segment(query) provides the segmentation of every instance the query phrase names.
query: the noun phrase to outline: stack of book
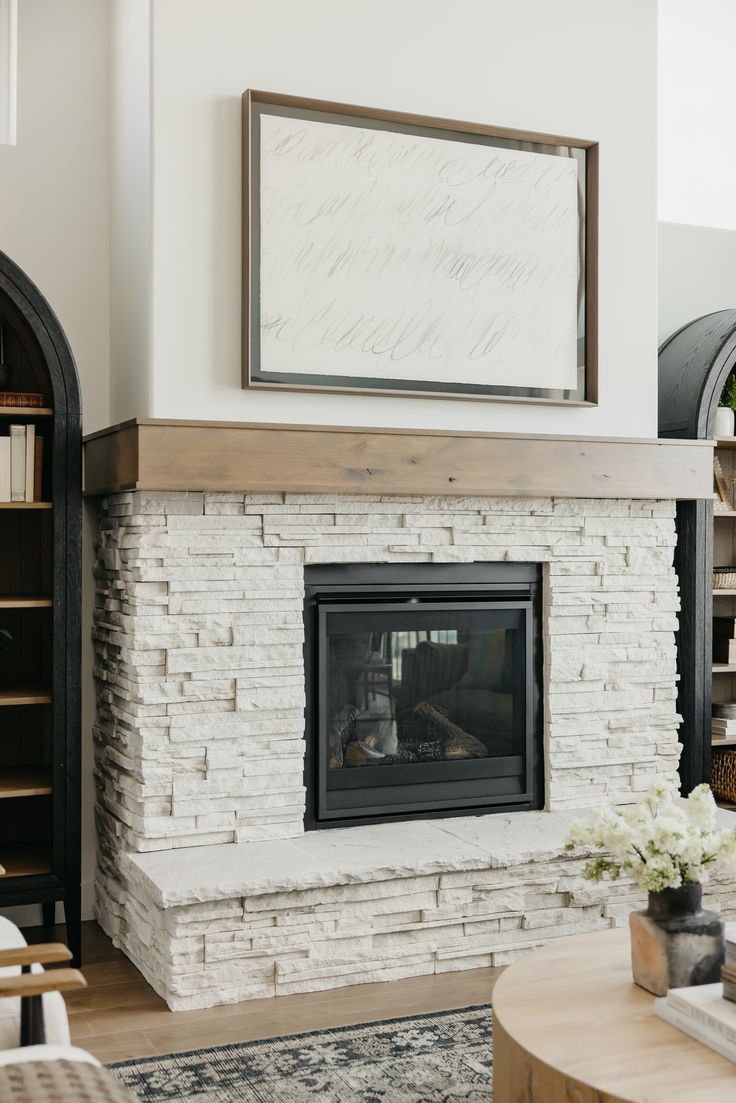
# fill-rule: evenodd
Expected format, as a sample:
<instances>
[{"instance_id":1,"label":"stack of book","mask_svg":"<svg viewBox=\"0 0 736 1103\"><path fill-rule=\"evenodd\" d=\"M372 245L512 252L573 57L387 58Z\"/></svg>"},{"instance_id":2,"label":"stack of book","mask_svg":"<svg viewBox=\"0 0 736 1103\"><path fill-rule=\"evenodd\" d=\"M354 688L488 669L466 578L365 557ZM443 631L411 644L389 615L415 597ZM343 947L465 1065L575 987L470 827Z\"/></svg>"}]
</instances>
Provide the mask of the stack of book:
<instances>
[{"instance_id":1,"label":"stack of book","mask_svg":"<svg viewBox=\"0 0 736 1103\"><path fill-rule=\"evenodd\" d=\"M723 967L723 983L696 986L669 990L666 996L655 1000L655 1011L656 1015L730 1060L736 1062L736 983L736 923L726 923L725 927L726 933L726 963Z\"/></svg>"},{"instance_id":2,"label":"stack of book","mask_svg":"<svg viewBox=\"0 0 736 1103\"><path fill-rule=\"evenodd\" d=\"M712 737L713 741L736 739L736 702L732 701L714 702L712 706Z\"/></svg>"},{"instance_id":3,"label":"stack of book","mask_svg":"<svg viewBox=\"0 0 736 1103\"><path fill-rule=\"evenodd\" d=\"M45 394L32 392L22 392L0 391L0 407L40 409L45 407L47 402L47 397Z\"/></svg>"},{"instance_id":4,"label":"stack of book","mask_svg":"<svg viewBox=\"0 0 736 1103\"><path fill-rule=\"evenodd\" d=\"M0 437L0 502L29 502L42 500L42 472L43 438L36 435L34 425L9 425L9 435Z\"/></svg>"}]
</instances>

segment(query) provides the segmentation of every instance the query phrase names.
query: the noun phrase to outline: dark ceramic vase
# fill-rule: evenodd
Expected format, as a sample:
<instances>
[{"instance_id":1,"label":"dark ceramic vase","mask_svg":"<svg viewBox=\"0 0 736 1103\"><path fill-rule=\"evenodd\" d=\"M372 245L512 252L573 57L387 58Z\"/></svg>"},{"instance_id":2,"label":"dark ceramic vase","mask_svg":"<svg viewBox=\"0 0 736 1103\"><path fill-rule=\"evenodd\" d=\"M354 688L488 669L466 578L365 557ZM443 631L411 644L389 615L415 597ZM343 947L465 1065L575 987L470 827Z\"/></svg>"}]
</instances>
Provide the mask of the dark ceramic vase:
<instances>
[{"instance_id":1,"label":"dark ceramic vase","mask_svg":"<svg viewBox=\"0 0 736 1103\"><path fill-rule=\"evenodd\" d=\"M689 884L678 888L649 893L647 910L630 914L633 977L636 983L656 995L665 995L668 989L713 983L720 981L720 969L725 959L725 944L723 923L717 913L702 909L702 884Z\"/></svg>"}]
</instances>

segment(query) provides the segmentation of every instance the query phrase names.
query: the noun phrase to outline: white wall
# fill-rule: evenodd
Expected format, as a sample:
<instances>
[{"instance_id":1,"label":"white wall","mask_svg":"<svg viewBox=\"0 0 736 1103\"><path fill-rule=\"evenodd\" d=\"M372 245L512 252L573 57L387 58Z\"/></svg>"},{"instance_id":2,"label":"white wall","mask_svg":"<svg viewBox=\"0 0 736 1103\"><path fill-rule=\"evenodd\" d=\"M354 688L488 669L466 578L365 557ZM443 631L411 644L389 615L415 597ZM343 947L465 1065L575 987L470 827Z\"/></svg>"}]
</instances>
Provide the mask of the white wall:
<instances>
[{"instance_id":1,"label":"white wall","mask_svg":"<svg viewBox=\"0 0 736 1103\"><path fill-rule=\"evenodd\" d=\"M0 147L0 247L27 272L52 304L70 341L81 378L85 432L109 423L108 58L108 7L100 0L21 0L19 7L18 112L18 145ZM86 916L90 915L95 855L91 735L94 710L90 632L83 630L83 897ZM84 606L88 612L93 598L91 568L84 570ZM21 922L40 922L39 909L11 909ZM90 563L92 533L87 510L84 525L85 561ZM84 621L91 624L91 612Z\"/></svg>"},{"instance_id":2,"label":"white wall","mask_svg":"<svg viewBox=\"0 0 736 1103\"><path fill-rule=\"evenodd\" d=\"M664 221L736 229L736 200L734 196L734 179L736 175L736 145L734 138L736 111L736 84L734 80L733 47L736 40L736 4L731 0L659 0L659 169L658 204L659 218Z\"/></svg>"},{"instance_id":3,"label":"white wall","mask_svg":"<svg viewBox=\"0 0 736 1103\"><path fill-rule=\"evenodd\" d=\"M660 223L658 232L659 248L659 336L660 343L682 326L705 314L728 308L736 309L736 232L705 227L670 223Z\"/></svg>"},{"instance_id":4,"label":"white wall","mask_svg":"<svg viewBox=\"0 0 736 1103\"><path fill-rule=\"evenodd\" d=\"M649 436L656 434L656 224L655 220L656 0L514 0L462 0L450 6L443 0L375 0L369 7L330 0L275 0L257 5L235 0L156 0L152 10L152 180L153 198L151 353L148 385L136 388L137 409L113 389L112 421L134 413L165 417L438 427L556 433ZM600 297L600 408L584 410L459 401L242 392L240 385L241 180L240 97L248 87L593 138L601 141ZM146 324L115 302L119 327Z\"/></svg>"},{"instance_id":5,"label":"white wall","mask_svg":"<svg viewBox=\"0 0 736 1103\"><path fill-rule=\"evenodd\" d=\"M151 318L151 237L150 0L110 0L110 298L113 305L110 320L110 392L116 421L135 417L150 407L148 363L150 356Z\"/></svg>"}]
</instances>

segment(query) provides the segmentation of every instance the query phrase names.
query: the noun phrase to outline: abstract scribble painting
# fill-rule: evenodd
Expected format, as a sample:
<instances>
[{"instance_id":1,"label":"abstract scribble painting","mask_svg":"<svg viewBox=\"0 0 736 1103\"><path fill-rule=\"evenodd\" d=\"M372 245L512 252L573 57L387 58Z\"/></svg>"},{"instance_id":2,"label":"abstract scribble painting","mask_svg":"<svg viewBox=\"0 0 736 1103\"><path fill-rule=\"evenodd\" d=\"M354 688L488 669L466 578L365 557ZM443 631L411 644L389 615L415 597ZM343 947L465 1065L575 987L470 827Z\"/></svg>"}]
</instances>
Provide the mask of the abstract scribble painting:
<instances>
[{"instance_id":1,"label":"abstract scribble painting","mask_svg":"<svg viewBox=\"0 0 736 1103\"><path fill-rule=\"evenodd\" d=\"M594 401L594 159L595 143L494 129L455 122L250 92L244 98L245 207L244 352L246 385L342 391L568 402Z\"/></svg>"}]
</instances>

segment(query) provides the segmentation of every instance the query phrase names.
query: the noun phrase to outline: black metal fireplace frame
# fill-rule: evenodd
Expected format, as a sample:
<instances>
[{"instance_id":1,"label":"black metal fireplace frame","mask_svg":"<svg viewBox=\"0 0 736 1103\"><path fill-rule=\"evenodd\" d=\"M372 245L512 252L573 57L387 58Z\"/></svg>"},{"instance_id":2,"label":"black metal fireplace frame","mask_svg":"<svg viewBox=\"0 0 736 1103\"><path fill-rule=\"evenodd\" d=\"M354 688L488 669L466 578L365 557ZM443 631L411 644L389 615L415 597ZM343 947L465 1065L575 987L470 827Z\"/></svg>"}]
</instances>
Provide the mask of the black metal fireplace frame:
<instances>
[{"instance_id":1,"label":"black metal fireplace frame","mask_svg":"<svg viewBox=\"0 0 736 1103\"><path fill-rule=\"evenodd\" d=\"M306 730L305 784L307 795L305 826L307 830L367 824L542 808L543 802L541 585L541 564L475 563L454 564L359 564L309 565L305 567L305 620ZM327 611L362 610L374 603L383 609L404 609L408 603L430 605L435 609L471 609L484 608L523 610L526 642L524 755L462 761L452 763L455 797L438 801L437 783L448 768L444 761L370 767L339 772L339 790L371 790L377 797L391 789L400 798L402 789L410 787L413 800L362 806L349 815L344 808L327 809L326 713L320 714L318 689L325 662L325 624ZM524 759L524 791L504 792L503 777L520 776L518 759ZM496 792L479 792L484 781Z\"/></svg>"}]
</instances>

